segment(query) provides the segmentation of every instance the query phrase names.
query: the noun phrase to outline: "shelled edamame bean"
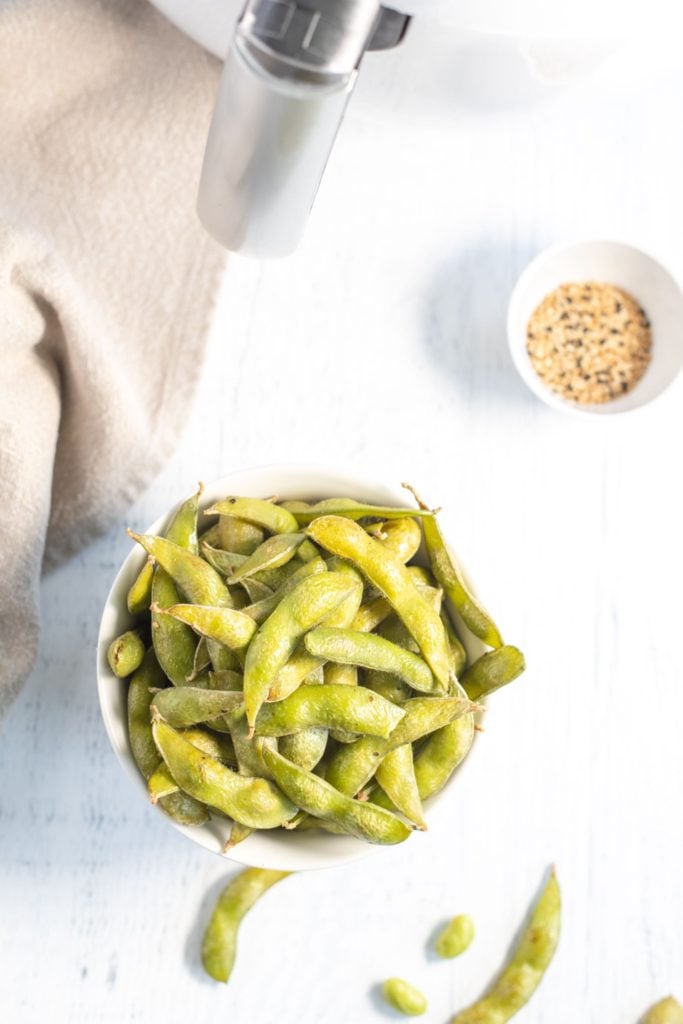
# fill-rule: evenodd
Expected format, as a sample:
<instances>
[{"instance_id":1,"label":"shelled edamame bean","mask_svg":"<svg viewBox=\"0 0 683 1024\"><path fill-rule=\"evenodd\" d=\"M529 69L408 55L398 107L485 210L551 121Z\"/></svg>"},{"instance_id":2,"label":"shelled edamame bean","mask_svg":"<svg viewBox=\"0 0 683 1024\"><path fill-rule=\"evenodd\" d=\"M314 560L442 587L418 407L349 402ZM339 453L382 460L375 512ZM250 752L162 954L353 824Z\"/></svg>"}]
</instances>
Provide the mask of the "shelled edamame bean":
<instances>
[{"instance_id":1,"label":"shelled edamame bean","mask_svg":"<svg viewBox=\"0 0 683 1024\"><path fill-rule=\"evenodd\" d=\"M289 832L317 828L386 845L404 841L414 830L428 827L423 802L441 789L467 754L473 740L477 700L514 679L525 666L519 650L503 645L499 630L477 600L445 544L435 513L421 503L414 509L367 505L346 496L311 503L229 495L200 511L201 489L180 505L163 536L129 532L147 556L126 597L131 626L108 649L112 673L130 681L131 743L153 801L184 822L220 815L233 821L227 847L245 840L253 830L285 828ZM472 661L467 659L473 635L493 649ZM145 636L153 643L145 653Z\"/></svg>"}]
</instances>

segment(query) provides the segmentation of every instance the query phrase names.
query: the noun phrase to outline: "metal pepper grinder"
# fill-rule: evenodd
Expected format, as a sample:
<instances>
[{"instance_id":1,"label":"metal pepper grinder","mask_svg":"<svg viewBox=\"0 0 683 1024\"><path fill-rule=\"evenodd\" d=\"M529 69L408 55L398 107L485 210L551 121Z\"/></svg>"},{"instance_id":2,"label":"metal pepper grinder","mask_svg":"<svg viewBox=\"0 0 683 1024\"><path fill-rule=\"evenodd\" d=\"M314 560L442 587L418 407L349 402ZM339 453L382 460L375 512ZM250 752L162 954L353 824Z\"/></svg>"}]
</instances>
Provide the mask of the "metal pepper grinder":
<instances>
[{"instance_id":1,"label":"metal pepper grinder","mask_svg":"<svg viewBox=\"0 0 683 1024\"><path fill-rule=\"evenodd\" d=\"M285 256L294 250L302 234L350 95L354 88L363 55L367 50L392 48L402 40L410 17L383 6L376 0L247 0L227 56L204 157L197 209L205 228L227 249L261 258Z\"/></svg>"}]
</instances>

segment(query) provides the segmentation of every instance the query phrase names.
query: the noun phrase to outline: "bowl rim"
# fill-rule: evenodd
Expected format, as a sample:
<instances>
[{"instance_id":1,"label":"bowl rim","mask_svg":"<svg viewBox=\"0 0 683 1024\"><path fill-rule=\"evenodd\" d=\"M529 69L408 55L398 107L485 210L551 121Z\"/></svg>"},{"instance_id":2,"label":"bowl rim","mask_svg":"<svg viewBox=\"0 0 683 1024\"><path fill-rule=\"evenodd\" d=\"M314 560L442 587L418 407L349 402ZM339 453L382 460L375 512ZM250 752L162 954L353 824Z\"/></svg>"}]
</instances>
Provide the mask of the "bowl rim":
<instances>
[{"instance_id":1,"label":"bowl rim","mask_svg":"<svg viewBox=\"0 0 683 1024\"><path fill-rule=\"evenodd\" d=\"M534 370L528 357L524 340L517 329L518 307L525 289L543 266L565 252L583 247L611 246L632 253L656 267L658 274L667 280L678 295L683 311L683 290L677 278L661 259L643 247L622 239L606 237L591 238L577 237L550 244L539 251L525 266L516 279L508 301L506 319L506 332L508 347L513 363L519 375L530 391L545 404L554 410L577 419L607 422L614 417L630 416L642 412L663 396L673 386L681 371L681 366L670 377L657 394L630 408L610 407L611 403L605 403L603 411L596 411L595 405L583 407L569 402L557 395L542 382Z\"/></svg>"},{"instance_id":2,"label":"bowl rim","mask_svg":"<svg viewBox=\"0 0 683 1024\"><path fill-rule=\"evenodd\" d=\"M229 825L228 820L216 817L203 826L183 826L162 814L167 823L198 845L226 859L248 866L300 871L317 869L349 863L385 848L355 838L309 834L296 837L262 832L250 837L225 854L221 850ZM128 737L127 721L115 712L116 705L121 703L121 692L114 689L125 682L112 674L106 655L111 640L134 621L124 604L127 590L148 556L135 543L119 567L107 595L100 619L97 643L97 684L100 712L110 745L125 773L155 813L159 813L149 802L146 784L133 759ZM233 471L204 485L200 507L206 507L221 495L236 493L264 496L274 492L263 484L268 478L293 477L292 493L313 495L314 481L320 481L319 497L349 494L357 488L362 500L395 504L402 499L400 490L380 479L362 475L343 467L333 467L304 463L275 463ZM458 630L471 656L483 653L487 648L465 628L456 612ZM455 776L463 770L469 755L441 791L426 802L433 816ZM182 497L143 532L158 533L164 529ZM346 490L329 493L336 481ZM274 848L272 857L264 854L263 846ZM223 826L221 837L210 825ZM413 842L422 834L418 832L410 836ZM326 845L316 852L321 840Z\"/></svg>"}]
</instances>

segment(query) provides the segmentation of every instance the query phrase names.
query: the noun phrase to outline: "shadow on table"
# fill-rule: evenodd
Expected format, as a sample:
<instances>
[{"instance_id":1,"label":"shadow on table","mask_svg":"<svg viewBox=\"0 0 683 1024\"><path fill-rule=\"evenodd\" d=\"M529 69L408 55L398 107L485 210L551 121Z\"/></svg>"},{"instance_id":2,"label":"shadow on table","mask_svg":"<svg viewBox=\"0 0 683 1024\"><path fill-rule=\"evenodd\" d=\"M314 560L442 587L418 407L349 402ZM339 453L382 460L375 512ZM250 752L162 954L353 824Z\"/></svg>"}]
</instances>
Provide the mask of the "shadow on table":
<instances>
[{"instance_id":1,"label":"shadow on table","mask_svg":"<svg viewBox=\"0 0 683 1024\"><path fill-rule=\"evenodd\" d=\"M506 322L508 302L517 277L538 249L530 245L506 246L493 241L481 240L455 253L450 260L439 266L425 292L422 317L423 329L422 336L427 355L444 381L473 405L494 402L500 406L527 408L536 402L517 374L507 347Z\"/></svg>"}]
</instances>

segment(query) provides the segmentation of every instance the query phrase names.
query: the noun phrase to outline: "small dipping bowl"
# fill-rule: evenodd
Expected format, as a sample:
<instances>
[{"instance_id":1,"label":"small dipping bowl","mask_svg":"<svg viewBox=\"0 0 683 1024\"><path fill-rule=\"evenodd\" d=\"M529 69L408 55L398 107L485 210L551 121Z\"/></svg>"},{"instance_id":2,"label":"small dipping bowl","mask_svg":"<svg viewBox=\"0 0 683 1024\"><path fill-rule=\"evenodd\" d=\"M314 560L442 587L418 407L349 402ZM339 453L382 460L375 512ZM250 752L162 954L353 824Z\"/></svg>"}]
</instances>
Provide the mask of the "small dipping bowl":
<instances>
[{"instance_id":1,"label":"small dipping bowl","mask_svg":"<svg viewBox=\"0 0 683 1024\"><path fill-rule=\"evenodd\" d=\"M626 244L608 241L586 241L553 246L541 252L524 270L513 289L508 309L507 326L508 342L513 361L520 375L531 391L547 405L561 412L583 418L599 418L633 411L646 405L661 395L674 381L683 365L683 294L675 279L664 266L644 251ZM536 373L527 350L527 329L531 316L545 297L562 284L590 282L613 285L631 294L645 312L651 324L652 338L651 361L643 376L631 391L615 399L599 404L584 405L568 401L551 390Z\"/></svg>"},{"instance_id":2,"label":"small dipping bowl","mask_svg":"<svg viewBox=\"0 0 683 1024\"><path fill-rule=\"evenodd\" d=\"M206 485L202 495L200 510L229 495L264 497L277 494L281 500L300 499L309 501L347 495L369 504L411 507L412 502L404 490L348 473L305 465L281 465L239 471ZM110 743L120 763L139 793L139 798L149 801L146 785L133 759L127 728L127 682L114 676L107 662L107 649L112 640L134 624L126 606L127 592L146 560L144 551L135 544L122 564L105 603L99 632L97 656L97 679L100 708ZM256 867L295 871L335 866L362 858L375 850L384 849L353 837L276 829L254 833L226 854L230 860ZM150 811L205 849L220 854L230 832L231 822L217 814L202 826L179 826L161 810L150 806ZM452 816L453 780L465 768L463 763L440 793L424 802L431 832L446 828ZM453 617L471 661L486 651L484 645L466 629L455 612ZM154 522L144 533L163 534L175 508ZM217 517L203 517L203 528L210 526ZM422 549L415 560L421 564L428 564ZM420 842L420 832L415 832L408 842Z\"/></svg>"}]
</instances>

